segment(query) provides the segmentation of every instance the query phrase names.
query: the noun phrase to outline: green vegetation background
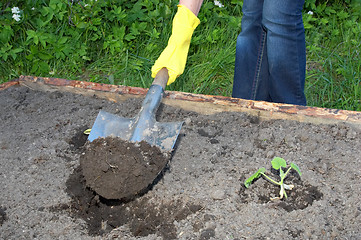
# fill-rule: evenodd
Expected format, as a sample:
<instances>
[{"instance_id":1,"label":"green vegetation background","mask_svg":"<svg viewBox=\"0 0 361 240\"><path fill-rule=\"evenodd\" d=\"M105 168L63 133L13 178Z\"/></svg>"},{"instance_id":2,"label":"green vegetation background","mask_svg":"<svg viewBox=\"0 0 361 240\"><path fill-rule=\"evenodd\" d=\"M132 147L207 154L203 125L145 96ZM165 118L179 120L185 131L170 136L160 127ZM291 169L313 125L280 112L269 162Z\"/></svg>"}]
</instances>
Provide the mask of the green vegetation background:
<instances>
[{"instance_id":1,"label":"green vegetation background","mask_svg":"<svg viewBox=\"0 0 361 240\"><path fill-rule=\"evenodd\" d=\"M7 0L0 3L0 83L17 78L21 75L30 75L48 77L57 77L78 80L143 87L148 88L152 82L150 68L166 45L171 32L171 21L176 11L177 1L163 0L126 1L115 0ZM304 11L304 22L306 31L307 59L306 94L309 105L314 106L361 111L361 59L360 55L361 35L361 0L331 0L327 1L315 0L306 0ZM205 94L230 96L232 88L236 39L241 29L242 9L243 0L222 1L224 8L217 7L213 1L206 0L199 15L201 23L194 33L185 72L167 89L172 90ZM19 8L20 21L14 19L14 6Z\"/></svg>"}]
</instances>

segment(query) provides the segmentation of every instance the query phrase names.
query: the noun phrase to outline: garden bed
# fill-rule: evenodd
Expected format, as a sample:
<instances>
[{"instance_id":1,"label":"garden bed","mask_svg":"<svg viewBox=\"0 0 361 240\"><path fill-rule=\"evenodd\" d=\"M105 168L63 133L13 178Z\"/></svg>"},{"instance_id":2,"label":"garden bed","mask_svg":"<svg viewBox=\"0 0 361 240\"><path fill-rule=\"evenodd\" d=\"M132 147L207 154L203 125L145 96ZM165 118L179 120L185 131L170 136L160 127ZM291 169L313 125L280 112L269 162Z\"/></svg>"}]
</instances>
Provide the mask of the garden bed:
<instances>
[{"instance_id":1,"label":"garden bed","mask_svg":"<svg viewBox=\"0 0 361 240\"><path fill-rule=\"evenodd\" d=\"M334 238L359 239L361 235L360 171L361 153L361 113L336 110L299 107L291 105L274 104L219 97L168 92L158 112L157 120L161 122L172 121L185 121L170 161L166 168L147 191L141 193L136 199L125 202L104 199L86 187L79 165L79 158L85 150L86 136L82 132L91 127L100 109L126 117L132 117L138 113L146 90L57 79L23 77L19 80L0 86L0 119L2 124L0 139L0 176L1 182L0 209L0 238L5 239L178 239L285 239ZM295 184L293 191L287 191L288 200L272 201L268 198L277 196L279 189L262 178L258 180L247 189L243 185L243 181L259 168L264 167L271 173L271 161L276 155L298 165L303 173L300 178L293 171L286 181Z\"/></svg>"}]
</instances>

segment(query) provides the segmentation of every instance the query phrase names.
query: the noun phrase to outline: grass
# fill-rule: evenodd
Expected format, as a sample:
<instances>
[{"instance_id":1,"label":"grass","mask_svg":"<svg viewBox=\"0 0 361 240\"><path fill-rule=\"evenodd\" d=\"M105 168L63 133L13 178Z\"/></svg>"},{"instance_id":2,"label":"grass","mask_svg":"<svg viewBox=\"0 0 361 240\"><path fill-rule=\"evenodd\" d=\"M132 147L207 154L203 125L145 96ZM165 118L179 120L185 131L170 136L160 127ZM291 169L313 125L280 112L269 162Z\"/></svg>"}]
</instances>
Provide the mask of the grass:
<instances>
[{"instance_id":1,"label":"grass","mask_svg":"<svg viewBox=\"0 0 361 240\"><path fill-rule=\"evenodd\" d=\"M357 46L347 49L345 48L350 47L347 43L341 43L332 51L325 51L318 55L318 57L321 61L314 63L316 67L313 69L308 71L306 82L306 87L305 89L309 105L318 106L326 108L331 108L352 110L361 111L361 93L360 70L361 63L359 54L355 48L359 48L361 46ZM349 53L343 56L339 53L340 48L345 53ZM350 53L350 49L354 50Z\"/></svg>"},{"instance_id":2,"label":"grass","mask_svg":"<svg viewBox=\"0 0 361 240\"><path fill-rule=\"evenodd\" d=\"M351 19L346 19L343 21L333 21L331 26L332 30L330 36L325 35L327 32L322 31L323 26L321 25L317 28L313 28L307 31L308 45L307 61L308 65L305 90L309 105L330 108L352 110L361 111L361 58L360 54L361 40L361 25L359 21L354 21Z\"/></svg>"},{"instance_id":3,"label":"grass","mask_svg":"<svg viewBox=\"0 0 361 240\"><path fill-rule=\"evenodd\" d=\"M308 105L321 107L361 111L361 78L360 74L361 62L360 52L361 34L360 14L352 8L346 8L341 1L334 5L315 9L315 14L311 16L305 12L307 55L307 68L305 92L308 101ZM240 31L241 11L241 2L224 9L215 8L212 1L205 1L199 16L202 22L195 31L185 71L168 89L178 91L215 95L231 96L235 56L236 37ZM164 14L164 23L156 24L155 18L149 21L159 35L144 36L144 33L138 35L121 51L111 51L99 48L99 42L95 41L87 49L87 55L79 52L69 53L69 57L64 59L49 59L48 71L41 72L40 76L56 77L104 83L141 87L148 88L152 81L150 70L154 62L166 45L171 29L170 21L173 16ZM1 60L0 69L0 83L16 78L20 75L38 75L32 66L31 61L25 59L30 53L30 49L21 53L22 59L11 60L10 56L7 61ZM22 29L22 44L30 44L25 35L26 30ZM82 38L88 32L83 32L79 37L80 47ZM106 31L112 25L107 23L102 31ZM65 31L66 25L62 24L60 30ZM145 1L146 5L151 1ZM89 35L86 39L90 41Z\"/></svg>"}]
</instances>

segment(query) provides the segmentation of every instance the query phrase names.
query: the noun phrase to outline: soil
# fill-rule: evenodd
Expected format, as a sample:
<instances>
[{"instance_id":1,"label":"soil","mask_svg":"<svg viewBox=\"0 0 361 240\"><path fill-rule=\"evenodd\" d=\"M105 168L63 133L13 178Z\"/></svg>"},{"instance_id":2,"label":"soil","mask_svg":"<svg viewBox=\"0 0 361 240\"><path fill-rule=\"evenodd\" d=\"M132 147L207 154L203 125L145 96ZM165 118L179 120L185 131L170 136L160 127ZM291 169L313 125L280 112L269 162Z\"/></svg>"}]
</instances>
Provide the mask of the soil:
<instances>
[{"instance_id":1,"label":"soil","mask_svg":"<svg viewBox=\"0 0 361 240\"><path fill-rule=\"evenodd\" d=\"M5 209L0 208L0 227L6 219L6 214Z\"/></svg>"},{"instance_id":2,"label":"soil","mask_svg":"<svg viewBox=\"0 0 361 240\"><path fill-rule=\"evenodd\" d=\"M0 119L2 126L0 133L0 239L217 239L361 239L360 225L361 219L360 185L361 139L360 130L343 124L333 125L319 125L282 120L263 121L257 117L241 113L219 113L211 115L204 115L162 104L157 115L157 121L163 122L185 121L170 160L165 170L161 172L153 183L133 199L113 200L105 199L87 186L79 163L88 146L83 131L91 127L100 109L125 117L131 117L138 113L143 99L129 99L120 103L111 102L95 97L88 97L78 94L56 91L49 92L14 86L0 92ZM295 189L287 191L288 200L272 201L268 198L278 196L279 188L261 177L248 188L243 187L243 181L259 168L264 167L275 178L270 162L274 156L282 157L288 162L295 162L302 170L302 178L293 171L286 180L287 184L294 183ZM120 144L107 150L118 151Z\"/></svg>"},{"instance_id":3,"label":"soil","mask_svg":"<svg viewBox=\"0 0 361 240\"><path fill-rule=\"evenodd\" d=\"M128 201L144 191L156 179L159 174L165 167L168 161L168 154L164 153L156 146L151 146L144 141L138 143L134 143L113 137L99 138L87 144L84 153L80 158L80 165L82 170L82 174L86 181L86 185L103 197L107 199L116 199Z\"/></svg>"}]
</instances>

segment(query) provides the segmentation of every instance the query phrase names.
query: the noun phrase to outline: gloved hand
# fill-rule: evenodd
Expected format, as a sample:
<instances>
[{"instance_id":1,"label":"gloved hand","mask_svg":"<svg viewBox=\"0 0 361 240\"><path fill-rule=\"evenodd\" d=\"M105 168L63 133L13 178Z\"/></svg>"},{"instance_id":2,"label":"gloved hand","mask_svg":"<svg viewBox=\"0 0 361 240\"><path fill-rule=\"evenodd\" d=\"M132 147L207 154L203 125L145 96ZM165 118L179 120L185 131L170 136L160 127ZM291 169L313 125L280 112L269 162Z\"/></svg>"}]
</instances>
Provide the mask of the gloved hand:
<instances>
[{"instance_id":1,"label":"gloved hand","mask_svg":"<svg viewBox=\"0 0 361 240\"><path fill-rule=\"evenodd\" d=\"M167 47L163 51L159 57L156 61L152 68L152 77L154 78L160 69L164 67L168 68L169 79L167 85L173 83L177 77L183 73L185 66L187 58L191 38L195 28L199 25L200 21L194 13L186 7L182 5L178 5L178 10L173 20L172 30L172 34L169 39Z\"/></svg>"}]
</instances>

